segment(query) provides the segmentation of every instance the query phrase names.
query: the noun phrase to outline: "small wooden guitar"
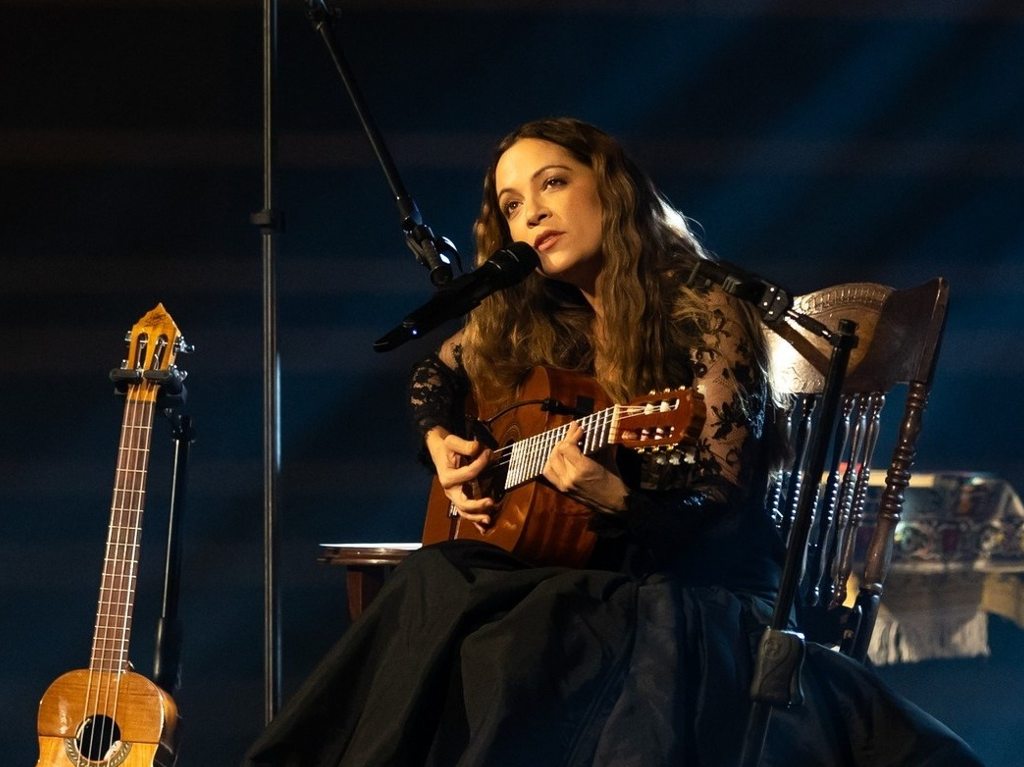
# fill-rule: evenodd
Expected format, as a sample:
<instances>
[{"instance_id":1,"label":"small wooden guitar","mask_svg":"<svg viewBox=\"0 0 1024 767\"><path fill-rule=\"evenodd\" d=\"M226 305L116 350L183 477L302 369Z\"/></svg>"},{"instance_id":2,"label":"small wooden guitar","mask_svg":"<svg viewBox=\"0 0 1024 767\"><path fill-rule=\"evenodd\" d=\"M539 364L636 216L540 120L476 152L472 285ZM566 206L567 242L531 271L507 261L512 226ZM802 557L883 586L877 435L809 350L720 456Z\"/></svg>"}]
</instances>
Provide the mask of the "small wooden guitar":
<instances>
[{"instance_id":1,"label":"small wooden guitar","mask_svg":"<svg viewBox=\"0 0 1024 767\"><path fill-rule=\"evenodd\" d=\"M36 767L145 767L173 765L178 710L170 696L146 678L131 671L128 652L139 559L142 520L154 408L160 386L178 373L174 365L175 355L185 347L176 326L161 304L137 321L130 334L128 359L111 376L126 387L126 402L121 431L110 518L89 668L68 672L54 681L41 699L38 715L39 757Z\"/></svg>"},{"instance_id":2,"label":"small wooden guitar","mask_svg":"<svg viewBox=\"0 0 1024 767\"><path fill-rule=\"evenodd\" d=\"M571 421L579 421L586 432L581 450L587 456L611 444L642 451L686 451L695 445L706 417L703 397L691 389L678 389L639 398L625 404L613 404L596 381L570 372L536 367L521 385L518 405L492 418L490 428L495 449L491 466L484 472L474 496L491 495L498 503L490 526L483 531L457 515L436 478L432 486L423 533L423 544L460 539L487 541L536 564L584 565L592 550L596 536L586 528L592 510L544 483L532 481L541 476L547 459L556 444L566 436ZM541 407L543 402L565 402L567 407Z\"/></svg>"}]
</instances>

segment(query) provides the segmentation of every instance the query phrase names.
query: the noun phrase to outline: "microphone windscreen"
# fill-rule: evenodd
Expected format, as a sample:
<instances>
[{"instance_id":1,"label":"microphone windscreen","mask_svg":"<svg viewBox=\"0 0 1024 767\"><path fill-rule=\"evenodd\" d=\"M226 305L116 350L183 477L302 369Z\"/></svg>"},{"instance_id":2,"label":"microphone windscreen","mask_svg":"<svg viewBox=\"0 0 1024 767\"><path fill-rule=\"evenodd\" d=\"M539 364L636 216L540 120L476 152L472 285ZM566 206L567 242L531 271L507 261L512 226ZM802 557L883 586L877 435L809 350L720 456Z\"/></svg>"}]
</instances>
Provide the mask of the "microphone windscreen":
<instances>
[{"instance_id":1,"label":"microphone windscreen","mask_svg":"<svg viewBox=\"0 0 1024 767\"><path fill-rule=\"evenodd\" d=\"M491 278L495 287L508 287L521 281L540 265L539 256L531 246L524 242L515 242L495 252L480 268L491 267L494 271Z\"/></svg>"}]
</instances>

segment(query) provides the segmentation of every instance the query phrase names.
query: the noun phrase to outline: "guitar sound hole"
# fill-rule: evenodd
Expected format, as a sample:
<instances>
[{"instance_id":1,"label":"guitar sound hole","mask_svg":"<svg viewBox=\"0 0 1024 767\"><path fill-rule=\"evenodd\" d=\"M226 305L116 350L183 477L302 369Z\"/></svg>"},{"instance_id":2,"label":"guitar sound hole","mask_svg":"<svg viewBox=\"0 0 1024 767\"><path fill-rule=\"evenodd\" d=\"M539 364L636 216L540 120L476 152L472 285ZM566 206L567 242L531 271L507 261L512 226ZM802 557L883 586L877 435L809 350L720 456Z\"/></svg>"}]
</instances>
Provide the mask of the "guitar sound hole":
<instances>
[{"instance_id":1,"label":"guitar sound hole","mask_svg":"<svg viewBox=\"0 0 1024 767\"><path fill-rule=\"evenodd\" d=\"M98 715L89 718L84 723L76 740L76 744L80 754L89 760L99 762L110 756L111 747L120 740L121 736L120 730L116 722L111 718L104 715Z\"/></svg>"},{"instance_id":2,"label":"guitar sound hole","mask_svg":"<svg viewBox=\"0 0 1024 767\"><path fill-rule=\"evenodd\" d=\"M507 468L495 468L482 471L478 478L476 491L472 497L490 497L496 502L500 502L504 496L505 492L504 485L507 474Z\"/></svg>"}]
</instances>

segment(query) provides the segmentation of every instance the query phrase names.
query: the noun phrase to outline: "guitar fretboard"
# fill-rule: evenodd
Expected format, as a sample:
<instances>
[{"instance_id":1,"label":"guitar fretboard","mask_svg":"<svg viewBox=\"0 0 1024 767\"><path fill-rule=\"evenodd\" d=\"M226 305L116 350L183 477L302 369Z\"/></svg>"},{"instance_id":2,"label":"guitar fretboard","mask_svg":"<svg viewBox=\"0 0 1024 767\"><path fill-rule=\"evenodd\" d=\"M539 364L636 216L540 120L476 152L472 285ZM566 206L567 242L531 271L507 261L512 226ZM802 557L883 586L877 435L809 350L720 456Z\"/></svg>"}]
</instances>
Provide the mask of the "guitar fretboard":
<instances>
[{"instance_id":1,"label":"guitar fretboard","mask_svg":"<svg viewBox=\"0 0 1024 767\"><path fill-rule=\"evenodd\" d=\"M561 426L515 442L512 446L505 486L506 490L534 479L541 475L548 458L557 443L566 437L572 424L568 423ZM612 441L619 422L621 405L615 405L576 420L585 431L584 439L579 449L586 455L594 453Z\"/></svg>"},{"instance_id":2,"label":"guitar fretboard","mask_svg":"<svg viewBox=\"0 0 1024 767\"><path fill-rule=\"evenodd\" d=\"M128 668L128 650L139 560L142 516L145 498L155 396L135 396L134 390L129 393L122 425L109 526L102 573L100 591L90 664L92 670L118 672ZM142 382L135 386L144 389L153 387L152 383Z\"/></svg>"}]
</instances>

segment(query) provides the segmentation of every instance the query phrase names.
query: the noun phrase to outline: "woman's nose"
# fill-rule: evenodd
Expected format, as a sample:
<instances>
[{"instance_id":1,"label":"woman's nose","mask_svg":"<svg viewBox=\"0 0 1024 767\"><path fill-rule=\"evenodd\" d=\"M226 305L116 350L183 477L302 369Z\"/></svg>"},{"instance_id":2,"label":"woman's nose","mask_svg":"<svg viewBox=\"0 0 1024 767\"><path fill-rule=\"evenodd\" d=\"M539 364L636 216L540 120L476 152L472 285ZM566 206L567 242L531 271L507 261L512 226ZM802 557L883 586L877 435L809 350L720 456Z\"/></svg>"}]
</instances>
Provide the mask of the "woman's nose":
<instances>
[{"instance_id":1,"label":"woman's nose","mask_svg":"<svg viewBox=\"0 0 1024 767\"><path fill-rule=\"evenodd\" d=\"M527 218L527 225L534 228L550 215L550 212L544 207L542 206L535 209Z\"/></svg>"}]
</instances>

